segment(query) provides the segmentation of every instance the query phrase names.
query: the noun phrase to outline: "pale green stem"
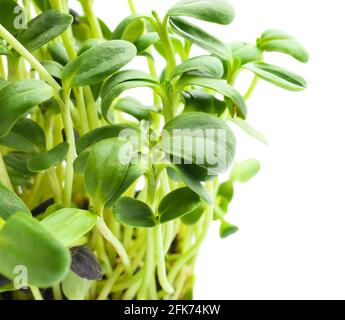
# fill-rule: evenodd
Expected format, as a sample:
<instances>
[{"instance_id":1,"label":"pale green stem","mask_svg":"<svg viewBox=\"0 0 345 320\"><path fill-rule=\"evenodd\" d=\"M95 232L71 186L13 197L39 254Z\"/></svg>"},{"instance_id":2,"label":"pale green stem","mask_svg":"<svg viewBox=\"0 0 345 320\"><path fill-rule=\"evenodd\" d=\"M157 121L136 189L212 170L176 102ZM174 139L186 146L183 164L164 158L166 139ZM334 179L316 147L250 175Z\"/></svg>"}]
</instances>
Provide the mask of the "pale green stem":
<instances>
[{"instance_id":1,"label":"pale green stem","mask_svg":"<svg viewBox=\"0 0 345 320\"><path fill-rule=\"evenodd\" d=\"M1 184L2 184L10 190L14 191L8 174L6 166L3 160L3 158L1 152L0 153L0 180Z\"/></svg>"},{"instance_id":2,"label":"pale green stem","mask_svg":"<svg viewBox=\"0 0 345 320\"><path fill-rule=\"evenodd\" d=\"M69 107L68 106L69 96L69 92L64 92L64 98L63 96L64 101L61 100L60 97L55 97L59 104L64 125L67 142L69 145L69 150L66 158L65 179L63 198L63 201L66 206L70 206L71 202L73 186L74 172L73 163L75 159L76 155L75 138L74 134L73 123Z\"/></svg>"},{"instance_id":3,"label":"pale green stem","mask_svg":"<svg viewBox=\"0 0 345 320\"><path fill-rule=\"evenodd\" d=\"M138 295L138 300L143 300L147 299L147 291L151 282L152 277L154 277L155 264L154 247L154 241L153 230L148 228L147 233L146 253L145 260L144 273L143 278Z\"/></svg>"},{"instance_id":4,"label":"pale green stem","mask_svg":"<svg viewBox=\"0 0 345 320\"><path fill-rule=\"evenodd\" d=\"M206 210L204 225L202 233L193 246L188 250L186 252L182 254L170 271L168 278L169 279L171 283L173 283L176 277L176 276L180 270L198 251L201 245L205 239L208 233L209 228L213 218L213 207L211 207Z\"/></svg>"},{"instance_id":5,"label":"pale green stem","mask_svg":"<svg viewBox=\"0 0 345 320\"><path fill-rule=\"evenodd\" d=\"M47 82L50 86L51 85L58 93L61 88L59 85L43 66L40 63L26 48L19 43L15 37L13 37L0 23L0 37L2 38L14 49L26 60L27 60L34 69L39 73L41 78Z\"/></svg>"},{"instance_id":6,"label":"pale green stem","mask_svg":"<svg viewBox=\"0 0 345 320\"><path fill-rule=\"evenodd\" d=\"M109 278L107 279L106 283L102 289L97 299L98 300L104 300L107 298L111 291L113 286L121 274L124 270L123 266L118 266L113 272Z\"/></svg>"},{"instance_id":7,"label":"pale green stem","mask_svg":"<svg viewBox=\"0 0 345 320\"><path fill-rule=\"evenodd\" d=\"M83 94L83 90L80 86L80 88L73 89L74 97L75 95L76 103L77 107L80 118L81 130L83 135L90 131L89 128L88 119L86 111L86 107L85 100Z\"/></svg>"},{"instance_id":8,"label":"pale green stem","mask_svg":"<svg viewBox=\"0 0 345 320\"><path fill-rule=\"evenodd\" d=\"M70 58L73 59L77 56L72 29L68 28L61 36L67 52ZM50 0L51 5L53 8L65 13L68 13L66 8L61 0Z\"/></svg>"},{"instance_id":9,"label":"pale green stem","mask_svg":"<svg viewBox=\"0 0 345 320\"><path fill-rule=\"evenodd\" d=\"M84 92L86 103L87 112L89 123L89 125L91 129L95 129L101 126L101 124L98 115L96 104L94 100L92 92L90 88L91 87L86 86L88 87L84 87Z\"/></svg>"},{"instance_id":10,"label":"pale green stem","mask_svg":"<svg viewBox=\"0 0 345 320\"><path fill-rule=\"evenodd\" d=\"M111 244L118 254L122 261L125 267L128 268L130 265L130 263L128 255L125 249L117 238L109 229L105 223L103 219L103 217L98 217L97 222L97 227L99 231L107 241Z\"/></svg>"},{"instance_id":11,"label":"pale green stem","mask_svg":"<svg viewBox=\"0 0 345 320\"><path fill-rule=\"evenodd\" d=\"M31 291L33 296L35 300L44 300L39 289L37 287L31 286L30 287Z\"/></svg>"},{"instance_id":12,"label":"pale green stem","mask_svg":"<svg viewBox=\"0 0 345 320\"><path fill-rule=\"evenodd\" d=\"M54 194L55 202L55 203L60 204L64 203L62 201L62 199L61 188L58 177L54 168L51 168L47 170L47 174L49 181L51 187Z\"/></svg>"},{"instance_id":13,"label":"pale green stem","mask_svg":"<svg viewBox=\"0 0 345 320\"><path fill-rule=\"evenodd\" d=\"M3 62L2 56L0 56L0 77L4 79L6 78L6 74Z\"/></svg>"},{"instance_id":14,"label":"pale green stem","mask_svg":"<svg viewBox=\"0 0 345 320\"><path fill-rule=\"evenodd\" d=\"M251 97L256 88L259 81L259 78L256 76L254 76L253 80L248 90L244 96L244 99L247 100Z\"/></svg>"},{"instance_id":15,"label":"pale green stem","mask_svg":"<svg viewBox=\"0 0 345 320\"><path fill-rule=\"evenodd\" d=\"M136 7L134 1L135 0L128 0L128 4L130 8L132 14L136 12Z\"/></svg>"},{"instance_id":16,"label":"pale green stem","mask_svg":"<svg viewBox=\"0 0 345 320\"><path fill-rule=\"evenodd\" d=\"M91 28L92 36L97 39L103 39L103 34L98 20L94 13L93 7L94 1L92 0L81 0L82 7L86 17L87 17L89 24Z\"/></svg>"},{"instance_id":17,"label":"pale green stem","mask_svg":"<svg viewBox=\"0 0 345 320\"><path fill-rule=\"evenodd\" d=\"M163 245L162 232L160 224L159 226L155 227L154 230L154 239L155 247L156 259L158 275L158 278L162 288L168 294L173 294L174 290L169 281L167 278L165 259L165 251Z\"/></svg>"}]
</instances>

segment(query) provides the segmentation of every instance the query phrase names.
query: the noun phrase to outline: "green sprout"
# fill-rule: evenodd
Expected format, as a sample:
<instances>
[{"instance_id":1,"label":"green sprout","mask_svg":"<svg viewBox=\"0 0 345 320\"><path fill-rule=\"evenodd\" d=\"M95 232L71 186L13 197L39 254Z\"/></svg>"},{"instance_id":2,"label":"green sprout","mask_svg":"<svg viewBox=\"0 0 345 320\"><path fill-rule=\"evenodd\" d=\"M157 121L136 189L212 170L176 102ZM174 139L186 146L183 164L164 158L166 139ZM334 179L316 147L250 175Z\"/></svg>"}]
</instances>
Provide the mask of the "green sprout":
<instances>
[{"instance_id":1,"label":"green sprout","mask_svg":"<svg viewBox=\"0 0 345 320\"><path fill-rule=\"evenodd\" d=\"M128 1L132 14L120 21L114 32L94 14L93 0L80 0L83 12L79 14L69 8L68 0L22 0L22 6L14 0L0 0L0 299L4 293L11 299L47 299L52 296L55 300L192 299L195 279L194 270L197 256L213 222L220 222L220 238L226 238L239 230L226 219L236 185L251 180L260 170L259 161L251 159L235 163L236 139L231 127L236 126L264 144L267 139L247 123L248 102L260 79L287 90L300 91L306 88L306 81L300 76L284 68L265 62L265 52L276 52L286 54L303 63L308 62L308 53L295 38L284 32L272 29L264 32L255 44L243 42L223 42L200 27L195 20L227 26L234 20L235 12L227 0L183 0L171 7L162 19L154 10L151 14L138 13L132 0ZM237 76L244 71L253 73L253 79L244 95L235 88ZM127 65L138 57L146 60L148 71L132 69ZM152 100L144 101L130 89L145 88L152 92ZM204 55L191 57L193 45L204 50ZM163 70L158 69L156 61L160 55L166 63ZM18 275L18 266L23 267L27 275ZM27 22L25 28L18 26L19 21ZM19 289L29 287L26 295Z\"/></svg>"}]
</instances>

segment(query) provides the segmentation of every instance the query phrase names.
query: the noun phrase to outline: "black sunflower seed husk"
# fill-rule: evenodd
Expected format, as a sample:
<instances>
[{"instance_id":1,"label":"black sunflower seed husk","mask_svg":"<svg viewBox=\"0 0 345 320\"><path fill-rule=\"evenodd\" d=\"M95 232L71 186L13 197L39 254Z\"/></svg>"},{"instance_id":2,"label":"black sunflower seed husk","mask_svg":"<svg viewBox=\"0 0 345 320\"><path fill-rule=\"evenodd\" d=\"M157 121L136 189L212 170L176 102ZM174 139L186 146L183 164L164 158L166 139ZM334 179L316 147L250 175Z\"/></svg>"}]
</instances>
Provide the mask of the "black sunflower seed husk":
<instances>
[{"instance_id":1,"label":"black sunflower seed husk","mask_svg":"<svg viewBox=\"0 0 345 320\"><path fill-rule=\"evenodd\" d=\"M101 267L96 257L92 251L86 246L80 247L75 247L71 249L72 261L71 270L75 273L80 277L89 280L101 280L103 276L102 277Z\"/></svg>"}]
</instances>

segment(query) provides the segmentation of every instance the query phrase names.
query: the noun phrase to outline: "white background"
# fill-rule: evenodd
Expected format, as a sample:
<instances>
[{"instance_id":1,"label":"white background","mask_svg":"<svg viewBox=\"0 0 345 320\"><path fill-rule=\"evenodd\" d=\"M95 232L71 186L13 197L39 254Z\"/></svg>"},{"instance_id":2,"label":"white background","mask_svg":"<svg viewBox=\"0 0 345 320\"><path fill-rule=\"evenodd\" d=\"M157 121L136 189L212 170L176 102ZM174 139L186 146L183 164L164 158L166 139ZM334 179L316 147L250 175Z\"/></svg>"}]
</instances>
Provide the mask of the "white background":
<instances>
[{"instance_id":1,"label":"white background","mask_svg":"<svg viewBox=\"0 0 345 320\"><path fill-rule=\"evenodd\" d=\"M305 76L309 84L308 91L293 94L261 81L249 105L249 123L264 133L270 142L268 148L239 133L238 160L254 156L262 162L262 171L250 184L238 186L236 197L229 214L230 221L240 227L240 232L224 241L218 238L218 225L214 225L211 233L200 254L197 271L196 298L203 299L345 299L345 293L345 190L344 186L345 178L345 102L344 62L345 52L345 5L343 0L307 0L231 0L237 12L236 20L228 27L208 25L207 29L225 41L240 41L254 42L266 28L278 28L286 31L297 37L309 50L311 58L307 65L303 65L288 57L271 53L265 57L268 62L279 64ZM113 27L129 13L126 0L95 0L97 14ZM138 11L149 13L152 8L162 14L176 1L170 0L137 0ZM137 61L139 68L145 64Z\"/></svg>"}]
</instances>

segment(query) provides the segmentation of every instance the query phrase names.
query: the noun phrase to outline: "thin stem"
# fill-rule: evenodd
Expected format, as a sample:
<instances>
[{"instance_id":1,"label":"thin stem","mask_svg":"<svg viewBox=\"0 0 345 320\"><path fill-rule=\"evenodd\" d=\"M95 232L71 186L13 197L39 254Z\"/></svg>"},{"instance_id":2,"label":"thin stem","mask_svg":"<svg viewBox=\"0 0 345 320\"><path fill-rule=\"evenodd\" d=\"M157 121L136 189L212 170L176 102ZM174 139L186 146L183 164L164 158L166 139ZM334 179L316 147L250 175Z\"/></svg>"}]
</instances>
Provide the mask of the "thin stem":
<instances>
[{"instance_id":1,"label":"thin stem","mask_svg":"<svg viewBox=\"0 0 345 320\"><path fill-rule=\"evenodd\" d=\"M41 294L40 290L36 287L34 286L30 286L31 291L33 296L35 300L42 300L40 301L44 300L42 295Z\"/></svg>"},{"instance_id":2,"label":"thin stem","mask_svg":"<svg viewBox=\"0 0 345 320\"><path fill-rule=\"evenodd\" d=\"M103 217L98 217L97 223L97 227L99 231L103 236L113 247L116 251L120 257L125 267L128 268L130 264L129 258L127 253L125 249L117 238L109 229L105 223L103 219Z\"/></svg>"},{"instance_id":3,"label":"thin stem","mask_svg":"<svg viewBox=\"0 0 345 320\"><path fill-rule=\"evenodd\" d=\"M63 197L63 201L65 205L70 206L71 202L73 186L74 171L73 167L73 163L76 156L75 138L74 134L73 123L71 116L70 110L68 106L69 96L69 92L64 91L63 97L64 101L62 101L60 97L57 96L56 99L59 104L64 125L67 142L69 145L69 149L66 160L65 181Z\"/></svg>"},{"instance_id":4,"label":"thin stem","mask_svg":"<svg viewBox=\"0 0 345 320\"><path fill-rule=\"evenodd\" d=\"M81 3L86 17L87 17L89 24L91 28L92 36L97 39L103 39L103 34L98 20L94 13L93 7L94 1L92 0L82 0Z\"/></svg>"},{"instance_id":5,"label":"thin stem","mask_svg":"<svg viewBox=\"0 0 345 320\"><path fill-rule=\"evenodd\" d=\"M67 52L70 58L73 59L77 56L72 29L68 28L61 36ZM67 8L66 8L61 0L50 0L51 6L56 9L62 12L67 13Z\"/></svg>"},{"instance_id":6,"label":"thin stem","mask_svg":"<svg viewBox=\"0 0 345 320\"><path fill-rule=\"evenodd\" d=\"M54 168L49 168L51 169L47 170L47 175L49 179L50 185L54 194L55 202L55 203L60 204L62 204L62 199L61 188L58 177Z\"/></svg>"},{"instance_id":7,"label":"thin stem","mask_svg":"<svg viewBox=\"0 0 345 320\"><path fill-rule=\"evenodd\" d=\"M162 233L161 226L158 226L154 228L154 235L155 249L157 266L158 276L159 281L164 291L169 294L173 294L174 290L169 281L167 278L166 268L165 261L165 251L163 245Z\"/></svg>"},{"instance_id":8,"label":"thin stem","mask_svg":"<svg viewBox=\"0 0 345 320\"><path fill-rule=\"evenodd\" d=\"M136 7L134 1L135 0L128 0L128 4L130 8L132 14L136 12Z\"/></svg>"},{"instance_id":9,"label":"thin stem","mask_svg":"<svg viewBox=\"0 0 345 320\"><path fill-rule=\"evenodd\" d=\"M151 282L151 280L154 275L155 266L154 247L154 241L153 230L148 228L147 233L147 238L146 251L145 262L143 280L141 284L140 289L138 293L138 299L141 300L145 300L147 297L147 291Z\"/></svg>"},{"instance_id":10,"label":"thin stem","mask_svg":"<svg viewBox=\"0 0 345 320\"><path fill-rule=\"evenodd\" d=\"M251 97L256 88L259 81L259 78L256 76L255 75L250 86L248 90L244 96L244 99L247 100Z\"/></svg>"},{"instance_id":11,"label":"thin stem","mask_svg":"<svg viewBox=\"0 0 345 320\"><path fill-rule=\"evenodd\" d=\"M0 56L0 77L4 79L6 78L6 74L3 62L2 56Z\"/></svg>"},{"instance_id":12,"label":"thin stem","mask_svg":"<svg viewBox=\"0 0 345 320\"><path fill-rule=\"evenodd\" d=\"M176 62L175 51L171 40L168 33L168 17L165 17L164 21L162 22L156 12L152 13L157 22L157 31L159 35L166 54L167 68L168 75L170 75L171 71L175 68L177 64Z\"/></svg>"},{"instance_id":13,"label":"thin stem","mask_svg":"<svg viewBox=\"0 0 345 320\"><path fill-rule=\"evenodd\" d=\"M208 233L209 228L213 218L213 207L211 207L206 210L204 225L202 233L193 246L183 254L180 257L170 271L168 278L169 279L171 283L173 283L178 273L183 266L185 264L197 253L201 245L205 239Z\"/></svg>"},{"instance_id":14,"label":"thin stem","mask_svg":"<svg viewBox=\"0 0 345 320\"><path fill-rule=\"evenodd\" d=\"M39 73L41 78L44 80L50 85L51 85L58 93L61 88L60 86L48 72L40 63L23 45L18 42L16 38L14 38L0 23L0 37L2 38L26 60L27 60L34 69Z\"/></svg>"},{"instance_id":15,"label":"thin stem","mask_svg":"<svg viewBox=\"0 0 345 320\"><path fill-rule=\"evenodd\" d=\"M5 163L4 164L3 158L1 152L0 153L0 180L1 184L2 184L9 189L13 191L13 187L10 180Z\"/></svg>"}]
</instances>

